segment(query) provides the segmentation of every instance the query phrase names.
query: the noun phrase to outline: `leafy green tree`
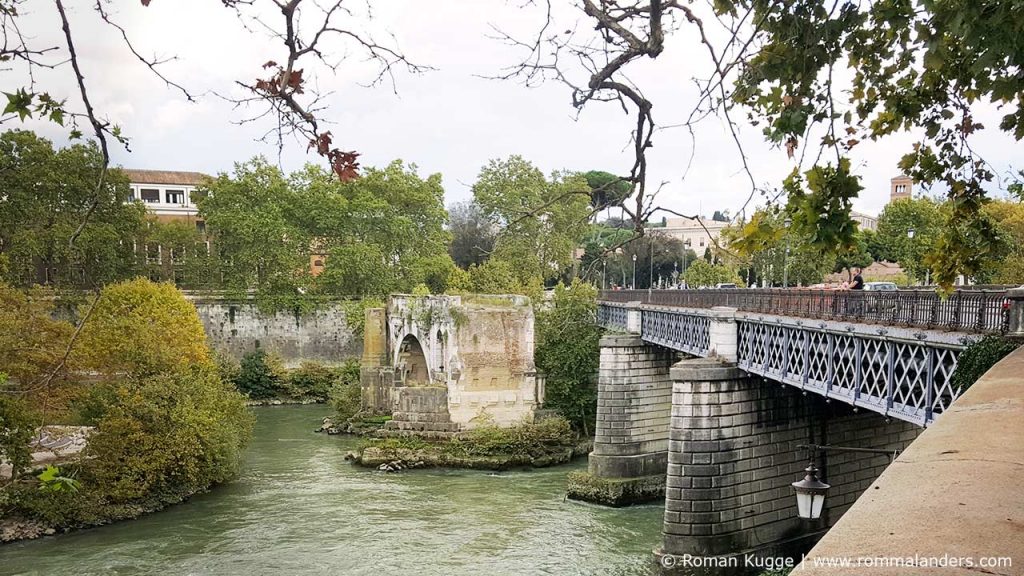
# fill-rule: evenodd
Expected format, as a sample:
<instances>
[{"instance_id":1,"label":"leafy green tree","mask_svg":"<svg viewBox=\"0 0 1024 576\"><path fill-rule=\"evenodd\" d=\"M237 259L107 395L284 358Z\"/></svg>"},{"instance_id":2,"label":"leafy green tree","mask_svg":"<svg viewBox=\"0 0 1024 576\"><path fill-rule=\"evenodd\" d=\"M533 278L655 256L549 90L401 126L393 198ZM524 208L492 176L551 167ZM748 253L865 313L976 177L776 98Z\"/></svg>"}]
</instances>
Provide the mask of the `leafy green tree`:
<instances>
[{"instance_id":1,"label":"leafy green tree","mask_svg":"<svg viewBox=\"0 0 1024 576\"><path fill-rule=\"evenodd\" d=\"M278 168L269 164L265 158L259 157L236 165L233 175L223 174L199 189L197 205L210 233L218 254L225 287L238 292L255 289L265 296L296 293L299 288L307 287L313 282L309 269L313 236L299 222L307 207L300 202L301 197Z\"/></svg>"},{"instance_id":2,"label":"leafy green tree","mask_svg":"<svg viewBox=\"0 0 1024 576\"><path fill-rule=\"evenodd\" d=\"M608 207L621 205L623 201L631 195L633 188L629 182L613 174L602 171L588 171L583 175L591 191L591 207L597 211Z\"/></svg>"},{"instance_id":3,"label":"leafy green tree","mask_svg":"<svg viewBox=\"0 0 1024 576\"><path fill-rule=\"evenodd\" d=\"M476 203L468 201L455 204L449 212L449 229L452 235L452 241L449 247L449 253L456 265L467 270L471 265L481 265L489 256L493 249L495 241L496 230Z\"/></svg>"},{"instance_id":4,"label":"leafy green tree","mask_svg":"<svg viewBox=\"0 0 1024 576\"><path fill-rule=\"evenodd\" d=\"M930 274L927 257L935 253L945 220L942 214L940 204L926 197L918 199L899 199L888 204L879 216L876 239L878 254L888 260L898 262L911 278L921 282L929 279Z\"/></svg>"},{"instance_id":5,"label":"leafy green tree","mask_svg":"<svg viewBox=\"0 0 1024 576\"><path fill-rule=\"evenodd\" d=\"M141 204L127 201L130 194L127 177L119 170L109 171L102 188L96 189L103 163L102 155L95 144L78 144L55 151L51 142L28 131L12 130L0 134L0 233L0 258L6 265L0 268L6 281L15 286L25 286L38 283L64 288L92 287L131 276L135 266L133 242L144 226L144 209Z\"/></svg>"},{"instance_id":6,"label":"leafy green tree","mask_svg":"<svg viewBox=\"0 0 1024 576\"><path fill-rule=\"evenodd\" d=\"M723 283L734 283L738 286L744 286L743 281L734 270L724 265L718 264L711 264L705 261L699 259L687 268L683 276L687 284L690 288L713 287L718 284Z\"/></svg>"},{"instance_id":7,"label":"leafy green tree","mask_svg":"<svg viewBox=\"0 0 1024 576\"><path fill-rule=\"evenodd\" d=\"M125 374L144 375L182 370L194 366L213 366L202 324L195 308L176 287L169 283L155 283L147 279L138 279L112 284L104 287L94 305L83 307L79 317L87 318L75 343L74 356L77 364L82 368L106 375Z\"/></svg>"},{"instance_id":8,"label":"leafy green tree","mask_svg":"<svg viewBox=\"0 0 1024 576\"><path fill-rule=\"evenodd\" d=\"M994 222L998 240L994 254L984 262L974 280L982 283L1009 284L1024 285L1024 202L993 201L986 204L982 213Z\"/></svg>"},{"instance_id":9,"label":"leafy green tree","mask_svg":"<svg viewBox=\"0 0 1024 576\"><path fill-rule=\"evenodd\" d=\"M551 307L539 309L537 313L535 362L538 370L546 375L545 396L544 405L556 410L587 436L593 428L596 413L597 395L596 377L599 361L599 343L601 332L596 325L596 288L575 278L569 287L561 283L556 286Z\"/></svg>"},{"instance_id":10,"label":"leafy green tree","mask_svg":"<svg viewBox=\"0 0 1024 576\"><path fill-rule=\"evenodd\" d=\"M852 281L852 272L854 268L864 268L871 265L874 261L871 254L868 249L868 244L863 233L859 231L855 235L853 244L849 249L836 252L835 260L835 267L833 272L840 273L845 271Z\"/></svg>"},{"instance_id":11,"label":"leafy green tree","mask_svg":"<svg viewBox=\"0 0 1024 576\"><path fill-rule=\"evenodd\" d=\"M317 280L317 286L323 292L348 295L381 295L396 291L408 292L416 284L429 283L441 293L454 264L446 252L452 236L444 227L448 216L443 204L443 190L440 173L421 179L415 167L396 160L383 169L368 168L360 178L343 183L321 167L309 165L291 178L303 205L300 226L327 256L324 271ZM348 277L354 265L359 268L355 278Z\"/></svg>"},{"instance_id":12,"label":"leafy green tree","mask_svg":"<svg viewBox=\"0 0 1024 576\"><path fill-rule=\"evenodd\" d=\"M739 259L734 264L749 269L748 280L763 286L782 286L785 280L791 286L815 284L821 282L825 274L833 271L836 265L834 251L824 251L813 243L808 233L795 227L792 222L787 228L786 222L787 214L780 208L775 206L755 211L749 221L723 230L723 239Z\"/></svg>"},{"instance_id":13,"label":"leafy green tree","mask_svg":"<svg viewBox=\"0 0 1024 576\"><path fill-rule=\"evenodd\" d=\"M574 251L579 245L587 229L587 222L590 212L590 188L583 176L556 172L549 180L534 166L519 156L512 156L505 160L493 160L482 169L473 189L474 198L490 221L500 229L492 259L504 260L510 263L521 284L531 284L535 277L547 282L556 279L574 263Z\"/></svg>"}]
</instances>

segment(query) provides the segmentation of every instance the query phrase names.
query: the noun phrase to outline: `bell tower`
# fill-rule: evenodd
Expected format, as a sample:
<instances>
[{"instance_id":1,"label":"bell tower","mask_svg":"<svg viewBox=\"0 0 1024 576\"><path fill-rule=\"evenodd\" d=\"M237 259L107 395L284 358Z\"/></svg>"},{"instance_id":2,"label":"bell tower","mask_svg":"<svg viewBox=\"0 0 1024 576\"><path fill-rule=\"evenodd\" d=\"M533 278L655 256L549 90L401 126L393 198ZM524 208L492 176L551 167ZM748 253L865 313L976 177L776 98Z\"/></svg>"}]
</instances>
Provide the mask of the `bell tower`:
<instances>
[{"instance_id":1,"label":"bell tower","mask_svg":"<svg viewBox=\"0 0 1024 576\"><path fill-rule=\"evenodd\" d=\"M910 177L904 175L900 175L891 179L890 202L904 198L912 198L913 185L914 183Z\"/></svg>"}]
</instances>

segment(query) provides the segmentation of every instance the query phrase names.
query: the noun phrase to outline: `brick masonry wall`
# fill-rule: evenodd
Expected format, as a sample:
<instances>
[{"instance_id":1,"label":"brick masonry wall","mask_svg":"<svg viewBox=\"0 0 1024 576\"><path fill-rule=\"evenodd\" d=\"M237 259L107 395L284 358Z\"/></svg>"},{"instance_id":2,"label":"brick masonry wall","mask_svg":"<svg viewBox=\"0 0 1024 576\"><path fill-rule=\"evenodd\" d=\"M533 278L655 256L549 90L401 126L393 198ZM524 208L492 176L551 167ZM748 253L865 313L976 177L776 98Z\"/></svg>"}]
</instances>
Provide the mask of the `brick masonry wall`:
<instances>
[{"instance_id":1,"label":"brick masonry wall","mask_svg":"<svg viewBox=\"0 0 1024 576\"><path fill-rule=\"evenodd\" d=\"M683 360L671 370L674 381L662 553L674 554L725 555L765 548L815 532L824 526L809 526L798 518L791 483L801 478L808 454L795 446L807 443L902 450L921 432L916 426L900 421L888 421L874 413L855 414L846 404L827 403L816 395L804 396L799 390L746 375L732 365L705 359ZM824 524L833 524L890 461L886 455L829 451L816 462L822 470L822 479L832 485L827 497Z\"/></svg>"},{"instance_id":2,"label":"brick masonry wall","mask_svg":"<svg viewBox=\"0 0 1024 576\"><path fill-rule=\"evenodd\" d=\"M672 383L669 377L669 370L677 354L662 347L647 345L634 335L609 335L602 338L598 383L598 402L594 449L589 458L589 473L606 478L628 478L664 474L667 463L668 438L672 393Z\"/></svg>"}]
</instances>

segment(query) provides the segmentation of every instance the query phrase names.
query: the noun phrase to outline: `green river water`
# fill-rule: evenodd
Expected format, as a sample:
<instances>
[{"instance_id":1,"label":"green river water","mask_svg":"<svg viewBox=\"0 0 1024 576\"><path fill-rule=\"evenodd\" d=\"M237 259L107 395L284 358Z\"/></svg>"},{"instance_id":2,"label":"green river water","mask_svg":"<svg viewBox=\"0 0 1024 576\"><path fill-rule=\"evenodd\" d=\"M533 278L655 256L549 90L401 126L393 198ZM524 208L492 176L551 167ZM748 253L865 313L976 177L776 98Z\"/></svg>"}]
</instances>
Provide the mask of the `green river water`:
<instances>
[{"instance_id":1,"label":"green river water","mask_svg":"<svg viewBox=\"0 0 1024 576\"><path fill-rule=\"evenodd\" d=\"M651 574L652 549L659 543L663 509L660 505L610 509L563 500L567 472L585 467L585 461L545 470L496 473L455 470L419 470L390 474L358 468L342 460L353 439L313 433L327 409L322 406L257 407L257 426L238 480L161 512L109 526L0 547L0 574L80 576L89 575L374 575L409 574L419 576L572 574L636 576Z\"/></svg>"}]
</instances>

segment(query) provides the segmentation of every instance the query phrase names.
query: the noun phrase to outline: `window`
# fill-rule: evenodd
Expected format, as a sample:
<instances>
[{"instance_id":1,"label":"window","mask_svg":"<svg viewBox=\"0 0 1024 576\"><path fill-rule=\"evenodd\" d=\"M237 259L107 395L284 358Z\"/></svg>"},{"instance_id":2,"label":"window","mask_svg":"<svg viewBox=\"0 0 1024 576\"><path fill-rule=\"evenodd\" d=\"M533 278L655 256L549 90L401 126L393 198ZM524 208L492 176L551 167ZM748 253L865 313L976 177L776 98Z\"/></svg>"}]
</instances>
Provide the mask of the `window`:
<instances>
[{"instance_id":1,"label":"window","mask_svg":"<svg viewBox=\"0 0 1024 576\"><path fill-rule=\"evenodd\" d=\"M705 245L705 241L704 238L700 238L699 242L699 246L702 247L706 246Z\"/></svg>"},{"instance_id":2,"label":"window","mask_svg":"<svg viewBox=\"0 0 1024 576\"><path fill-rule=\"evenodd\" d=\"M206 229L205 221L201 220L198 220L195 222L196 230L201 233L205 233Z\"/></svg>"},{"instance_id":3,"label":"window","mask_svg":"<svg viewBox=\"0 0 1024 576\"><path fill-rule=\"evenodd\" d=\"M147 243L146 248L146 259L148 264L161 264L162 249L159 244L151 243Z\"/></svg>"},{"instance_id":4,"label":"window","mask_svg":"<svg viewBox=\"0 0 1024 576\"><path fill-rule=\"evenodd\" d=\"M140 189L140 195L143 202L148 203L160 203L159 189Z\"/></svg>"},{"instance_id":5,"label":"window","mask_svg":"<svg viewBox=\"0 0 1024 576\"><path fill-rule=\"evenodd\" d=\"M172 248L170 251L171 260L172 264L179 264L183 263L184 248L178 247L176 248Z\"/></svg>"},{"instance_id":6,"label":"window","mask_svg":"<svg viewBox=\"0 0 1024 576\"><path fill-rule=\"evenodd\" d=\"M129 193L127 199L128 202L132 202L136 200L136 197L135 190L133 187Z\"/></svg>"},{"instance_id":7,"label":"window","mask_svg":"<svg viewBox=\"0 0 1024 576\"><path fill-rule=\"evenodd\" d=\"M166 203L171 204L183 205L185 197L183 190L166 190L165 195Z\"/></svg>"}]
</instances>

